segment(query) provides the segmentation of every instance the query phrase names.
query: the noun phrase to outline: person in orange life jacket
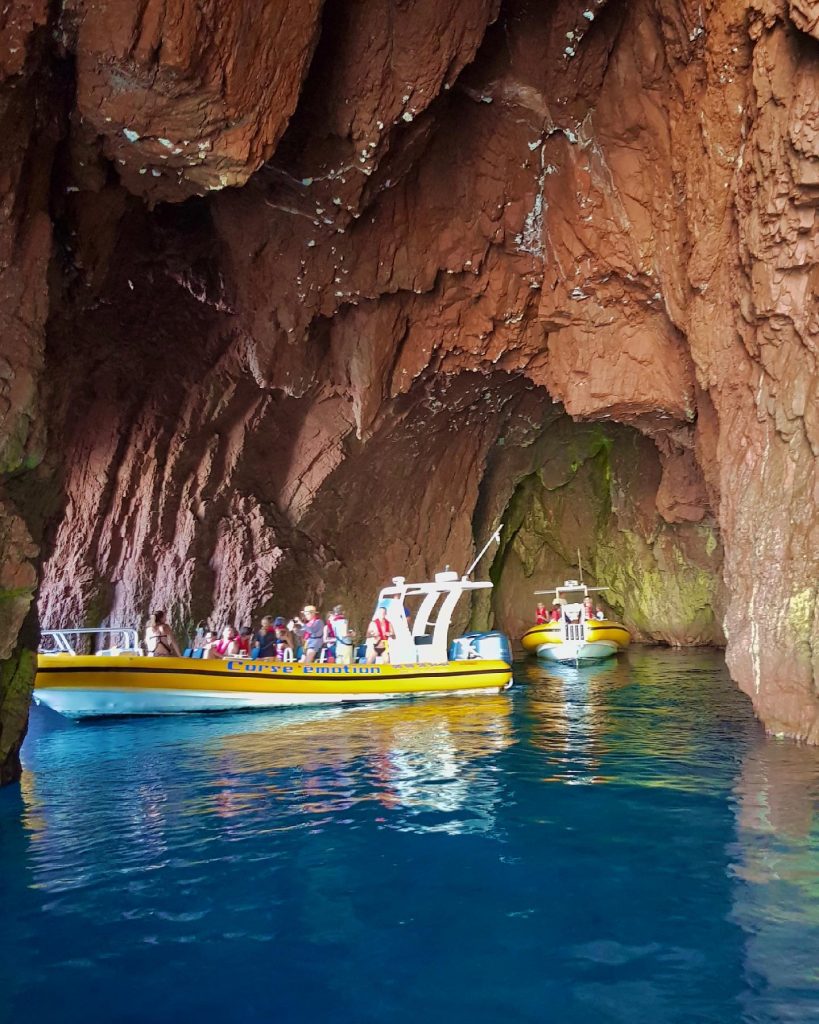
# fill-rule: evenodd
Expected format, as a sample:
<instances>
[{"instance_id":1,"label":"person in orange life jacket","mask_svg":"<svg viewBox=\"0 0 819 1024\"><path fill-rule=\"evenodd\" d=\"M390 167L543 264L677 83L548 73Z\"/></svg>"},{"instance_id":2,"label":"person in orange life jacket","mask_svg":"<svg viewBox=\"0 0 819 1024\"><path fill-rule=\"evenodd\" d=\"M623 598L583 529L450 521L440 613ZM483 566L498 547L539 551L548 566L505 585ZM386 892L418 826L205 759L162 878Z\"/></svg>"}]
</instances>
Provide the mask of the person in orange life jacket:
<instances>
[{"instance_id":1,"label":"person in orange life jacket","mask_svg":"<svg viewBox=\"0 0 819 1024\"><path fill-rule=\"evenodd\" d=\"M545 605L541 602L539 602L536 607L536 624L543 624L549 621L549 615Z\"/></svg>"},{"instance_id":2,"label":"person in orange life jacket","mask_svg":"<svg viewBox=\"0 0 819 1024\"><path fill-rule=\"evenodd\" d=\"M161 610L155 612L150 616L145 635L145 645L148 655L155 657L172 656L181 657L181 653L174 637L165 620L165 612Z\"/></svg>"},{"instance_id":3,"label":"person in orange life jacket","mask_svg":"<svg viewBox=\"0 0 819 1024\"><path fill-rule=\"evenodd\" d=\"M261 628L254 638L254 644L252 653L254 658L274 658L276 654L276 639L272 616L264 616L261 620Z\"/></svg>"},{"instance_id":4,"label":"person in orange life jacket","mask_svg":"<svg viewBox=\"0 0 819 1024\"><path fill-rule=\"evenodd\" d=\"M321 652L324 644L324 634L325 626L323 621L319 616L315 606L309 605L304 608L305 620L301 628L304 644L304 652L301 660L308 664L316 660Z\"/></svg>"},{"instance_id":5,"label":"person in orange life jacket","mask_svg":"<svg viewBox=\"0 0 819 1024\"><path fill-rule=\"evenodd\" d=\"M394 628L387 618L387 602L380 602L376 610L374 618L370 623L367 630L366 653L366 663L374 664L379 657L383 657L387 650L388 641L395 638Z\"/></svg>"}]
</instances>

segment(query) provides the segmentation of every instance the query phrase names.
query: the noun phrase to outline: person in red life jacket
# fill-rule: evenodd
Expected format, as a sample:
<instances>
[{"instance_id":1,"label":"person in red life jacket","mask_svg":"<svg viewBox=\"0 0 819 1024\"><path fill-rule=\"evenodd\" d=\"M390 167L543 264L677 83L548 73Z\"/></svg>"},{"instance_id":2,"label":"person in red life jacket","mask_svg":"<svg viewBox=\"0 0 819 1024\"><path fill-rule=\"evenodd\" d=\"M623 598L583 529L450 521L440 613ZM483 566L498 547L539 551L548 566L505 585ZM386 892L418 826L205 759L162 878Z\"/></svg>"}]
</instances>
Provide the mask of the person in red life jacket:
<instances>
[{"instance_id":1,"label":"person in red life jacket","mask_svg":"<svg viewBox=\"0 0 819 1024\"><path fill-rule=\"evenodd\" d=\"M314 662L319 656L324 645L324 638L325 624L319 616L315 606L309 605L304 608L305 619L301 628L303 639L304 650L302 661L308 664Z\"/></svg>"},{"instance_id":2,"label":"person in red life jacket","mask_svg":"<svg viewBox=\"0 0 819 1024\"><path fill-rule=\"evenodd\" d=\"M549 621L549 614L546 607L543 602L539 602L536 607L536 624L543 624Z\"/></svg>"},{"instance_id":3,"label":"person in red life jacket","mask_svg":"<svg viewBox=\"0 0 819 1024\"><path fill-rule=\"evenodd\" d=\"M378 658L383 658L387 651L389 639L395 639L395 634L393 628L387 617L387 607L386 602L380 602L374 616L367 629L366 651L366 664L374 664Z\"/></svg>"},{"instance_id":4,"label":"person in red life jacket","mask_svg":"<svg viewBox=\"0 0 819 1024\"><path fill-rule=\"evenodd\" d=\"M226 626L223 630L221 638L212 646L216 657L222 658L229 655L235 655L237 648L237 634L235 629L231 626Z\"/></svg>"},{"instance_id":5,"label":"person in red life jacket","mask_svg":"<svg viewBox=\"0 0 819 1024\"><path fill-rule=\"evenodd\" d=\"M562 603L559 598L555 598L550 616L550 620L553 622L559 622L561 618L562 608Z\"/></svg>"},{"instance_id":6,"label":"person in red life jacket","mask_svg":"<svg viewBox=\"0 0 819 1024\"><path fill-rule=\"evenodd\" d=\"M252 628L248 626L240 628L238 637L236 639L236 656L243 657L250 657L252 634Z\"/></svg>"}]
</instances>

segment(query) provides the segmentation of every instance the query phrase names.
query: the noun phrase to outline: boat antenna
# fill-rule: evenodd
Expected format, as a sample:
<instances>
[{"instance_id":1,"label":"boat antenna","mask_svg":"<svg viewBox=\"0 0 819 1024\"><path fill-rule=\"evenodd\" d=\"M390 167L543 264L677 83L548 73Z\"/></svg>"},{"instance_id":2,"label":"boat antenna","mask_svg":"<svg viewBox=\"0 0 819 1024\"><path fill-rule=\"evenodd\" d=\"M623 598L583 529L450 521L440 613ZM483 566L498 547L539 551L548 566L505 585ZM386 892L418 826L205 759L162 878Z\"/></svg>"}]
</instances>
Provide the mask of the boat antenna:
<instances>
[{"instance_id":1,"label":"boat antenna","mask_svg":"<svg viewBox=\"0 0 819 1024\"><path fill-rule=\"evenodd\" d=\"M578 547L577 551L580 582L583 583L583 576L582 559L580 550Z\"/></svg>"},{"instance_id":2,"label":"boat antenna","mask_svg":"<svg viewBox=\"0 0 819 1024\"><path fill-rule=\"evenodd\" d=\"M463 578L468 578L472 573L493 542L497 542L500 543L500 536L503 525L502 522L483 547L473 562L466 571Z\"/></svg>"}]
</instances>

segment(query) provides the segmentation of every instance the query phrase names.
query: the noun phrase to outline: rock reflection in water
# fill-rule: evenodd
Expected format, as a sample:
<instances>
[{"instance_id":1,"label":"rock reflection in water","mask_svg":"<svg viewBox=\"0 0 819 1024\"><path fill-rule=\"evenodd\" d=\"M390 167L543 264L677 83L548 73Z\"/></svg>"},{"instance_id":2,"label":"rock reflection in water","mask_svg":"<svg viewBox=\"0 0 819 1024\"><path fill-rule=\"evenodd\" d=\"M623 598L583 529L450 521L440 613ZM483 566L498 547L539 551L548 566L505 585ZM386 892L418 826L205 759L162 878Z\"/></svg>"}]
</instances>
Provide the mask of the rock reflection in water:
<instances>
[{"instance_id":1,"label":"rock reflection in water","mask_svg":"<svg viewBox=\"0 0 819 1024\"><path fill-rule=\"evenodd\" d=\"M752 990L743 997L750 1019L819 1020L819 801L819 750L761 737L747 750L735 785L737 838L732 850L734 919L746 933L746 970L755 983Z\"/></svg>"}]
</instances>

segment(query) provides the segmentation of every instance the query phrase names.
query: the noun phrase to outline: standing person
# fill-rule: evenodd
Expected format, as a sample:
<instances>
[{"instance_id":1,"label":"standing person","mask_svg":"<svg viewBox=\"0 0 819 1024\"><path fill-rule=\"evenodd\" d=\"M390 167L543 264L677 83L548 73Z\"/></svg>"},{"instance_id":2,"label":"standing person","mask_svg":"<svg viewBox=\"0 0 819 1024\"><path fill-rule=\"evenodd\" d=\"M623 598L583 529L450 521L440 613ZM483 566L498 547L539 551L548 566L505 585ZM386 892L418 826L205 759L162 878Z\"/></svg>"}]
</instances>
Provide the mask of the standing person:
<instances>
[{"instance_id":1,"label":"standing person","mask_svg":"<svg viewBox=\"0 0 819 1024\"><path fill-rule=\"evenodd\" d=\"M148 656L158 657L167 656L181 657L181 652L171 631L165 620L165 610L154 611L149 619L145 635L145 645Z\"/></svg>"},{"instance_id":2,"label":"standing person","mask_svg":"<svg viewBox=\"0 0 819 1024\"><path fill-rule=\"evenodd\" d=\"M307 664L314 662L320 654L324 645L325 624L319 616L315 606L309 605L304 608L303 613L305 617L302 629L304 652L302 659Z\"/></svg>"},{"instance_id":3,"label":"standing person","mask_svg":"<svg viewBox=\"0 0 819 1024\"><path fill-rule=\"evenodd\" d=\"M543 602L539 602L536 607L536 624L543 624L549 621L549 614L545 605Z\"/></svg>"},{"instance_id":4,"label":"standing person","mask_svg":"<svg viewBox=\"0 0 819 1024\"><path fill-rule=\"evenodd\" d=\"M261 630L255 635L254 657L259 658L275 658L276 654L276 637L272 616L264 616L261 620Z\"/></svg>"},{"instance_id":5,"label":"standing person","mask_svg":"<svg viewBox=\"0 0 819 1024\"><path fill-rule=\"evenodd\" d=\"M395 639L394 628L387 618L387 604L383 602L378 605L373 619L370 623L367 630L366 653L366 664L373 664L387 653L389 639Z\"/></svg>"},{"instance_id":6,"label":"standing person","mask_svg":"<svg viewBox=\"0 0 819 1024\"><path fill-rule=\"evenodd\" d=\"M348 620L342 605L336 605L328 619L328 624L332 629L335 639L335 660L342 664L351 664L353 660L354 646L354 632L350 629Z\"/></svg>"}]
</instances>

